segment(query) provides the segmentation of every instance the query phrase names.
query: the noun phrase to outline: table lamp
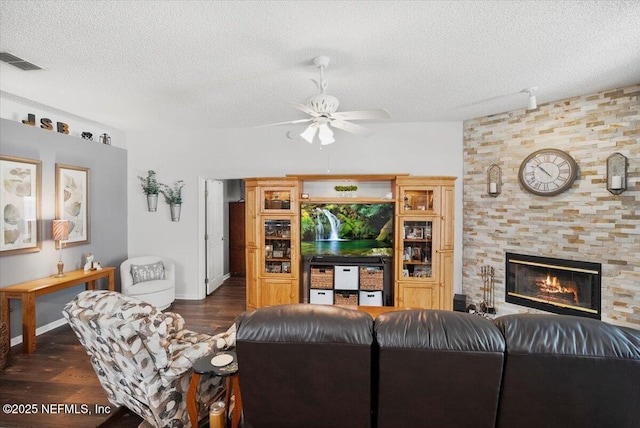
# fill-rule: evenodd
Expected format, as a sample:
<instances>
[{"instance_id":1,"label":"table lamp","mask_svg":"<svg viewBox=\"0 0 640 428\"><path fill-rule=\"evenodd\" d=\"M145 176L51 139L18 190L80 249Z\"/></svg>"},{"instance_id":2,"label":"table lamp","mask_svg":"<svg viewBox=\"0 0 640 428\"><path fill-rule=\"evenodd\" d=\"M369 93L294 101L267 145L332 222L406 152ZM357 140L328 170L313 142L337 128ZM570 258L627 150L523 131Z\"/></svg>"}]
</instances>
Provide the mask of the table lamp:
<instances>
[{"instance_id":1,"label":"table lamp","mask_svg":"<svg viewBox=\"0 0 640 428\"><path fill-rule=\"evenodd\" d=\"M69 236L69 220L53 220L53 237L54 241L58 241L59 253L59 260L57 264L58 273L54 277L64 277L65 275L63 271L64 269L64 264L62 261L62 256L61 249L62 251L63 241L67 240Z\"/></svg>"}]
</instances>

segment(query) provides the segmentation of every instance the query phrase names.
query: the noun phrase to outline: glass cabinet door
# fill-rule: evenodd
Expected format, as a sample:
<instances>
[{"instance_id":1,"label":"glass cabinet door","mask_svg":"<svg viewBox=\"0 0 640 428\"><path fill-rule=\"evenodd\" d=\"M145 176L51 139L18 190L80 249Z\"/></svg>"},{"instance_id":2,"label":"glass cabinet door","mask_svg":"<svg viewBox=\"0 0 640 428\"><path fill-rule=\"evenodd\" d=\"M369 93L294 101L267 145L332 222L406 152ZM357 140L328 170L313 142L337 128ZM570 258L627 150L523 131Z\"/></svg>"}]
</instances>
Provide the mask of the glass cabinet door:
<instances>
[{"instance_id":1,"label":"glass cabinet door","mask_svg":"<svg viewBox=\"0 0 640 428\"><path fill-rule=\"evenodd\" d=\"M419 189L403 189L400 196L401 198L400 212L410 214L415 212L434 211L434 189L429 189L421 188Z\"/></svg>"},{"instance_id":2,"label":"glass cabinet door","mask_svg":"<svg viewBox=\"0 0 640 428\"><path fill-rule=\"evenodd\" d=\"M280 189L264 189L262 193L263 195L263 203L264 211L266 212L278 210L282 211L283 210L287 211L291 210L291 189L282 188Z\"/></svg>"},{"instance_id":3,"label":"glass cabinet door","mask_svg":"<svg viewBox=\"0 0 640 428\"><path fill-rule=\"evenodd\" d=\"M433 220L402 220L401 226L402 228L402 266L401 279L414 278L428 279L433 278L434 274L432 268L433 255L432 240L433 226L434 228Z\"/></svg>"},{"instance_id":4,"label":"glass cabinet door","mask_svg":"<svg viewBox=\"0 0 640 428\"><path fill-rule=\"evenodd\" d=\"M291 274L291 221L284 219L268 219L264 221L264 251L265 273L282 274Z\"/></svg>"}]
</instances>

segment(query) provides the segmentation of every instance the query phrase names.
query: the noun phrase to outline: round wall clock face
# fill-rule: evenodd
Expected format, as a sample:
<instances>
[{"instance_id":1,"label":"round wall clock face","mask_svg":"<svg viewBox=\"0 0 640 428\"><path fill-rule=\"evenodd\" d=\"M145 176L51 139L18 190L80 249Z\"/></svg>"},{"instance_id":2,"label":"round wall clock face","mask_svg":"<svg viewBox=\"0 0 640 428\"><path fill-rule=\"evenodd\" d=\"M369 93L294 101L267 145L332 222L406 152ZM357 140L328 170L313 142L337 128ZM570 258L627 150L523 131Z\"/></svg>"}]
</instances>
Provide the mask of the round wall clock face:
<instances>
[{"instance_id":1,"label":"round wall clock face","mask_svg":"<svg viewBox=\"0 0 640 428\"><path fill-rule=\"evenodd\" d=\"M542 149L531 154L522 162L519 172L519 179L523 187L528 191L534 194L544 196L553 196L565 191L572 186L577 176L578 167L576 162L569 154L563 151L555 149Z\"/></svg>"}]
</instances>

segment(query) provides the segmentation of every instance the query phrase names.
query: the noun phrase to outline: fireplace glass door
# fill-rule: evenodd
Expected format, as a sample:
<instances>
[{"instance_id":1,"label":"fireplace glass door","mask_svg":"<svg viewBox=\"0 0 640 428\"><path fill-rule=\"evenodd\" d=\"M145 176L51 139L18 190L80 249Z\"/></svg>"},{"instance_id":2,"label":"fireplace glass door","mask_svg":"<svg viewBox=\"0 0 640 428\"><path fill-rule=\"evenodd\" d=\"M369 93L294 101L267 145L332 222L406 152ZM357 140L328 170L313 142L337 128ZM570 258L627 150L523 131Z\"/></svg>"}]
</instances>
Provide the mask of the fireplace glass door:
<instances>
[{"instance_id":1,"label":"fireplace glass door","mask_svg":"<svg viewBox=\"0 0 640 428\"><path fill-rule=\"evenodd\" d=\"M506 286L506 301L512 303L556 313L576 315L593 318L600 318L600 280L601 264L551 258L520 255L507 253L506 268L507 273Z\"/></svg>"}]
</instances>

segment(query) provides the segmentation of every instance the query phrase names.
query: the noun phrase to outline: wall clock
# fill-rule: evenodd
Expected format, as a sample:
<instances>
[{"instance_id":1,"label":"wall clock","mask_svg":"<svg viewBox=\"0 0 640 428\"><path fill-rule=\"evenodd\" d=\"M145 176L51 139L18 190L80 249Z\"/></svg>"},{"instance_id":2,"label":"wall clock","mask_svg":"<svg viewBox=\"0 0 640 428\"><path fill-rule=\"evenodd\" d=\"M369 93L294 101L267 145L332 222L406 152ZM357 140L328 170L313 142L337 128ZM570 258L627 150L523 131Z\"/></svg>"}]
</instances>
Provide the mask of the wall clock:
<instances>
[{"instance_id":1,"label":"wall clock","mask_svg":"<svg viewBox=\"0 0 640 428\"><path fill-rule=\"evenodd\" d=\"M574 159L566 152L556 149L546 148L532 153L524 159L520 167L518 176L521 183L525 190L537 195L544 196L553 196L562 193L571 187L577 177L578 167Z\"/></svg>"}]
</instances>

